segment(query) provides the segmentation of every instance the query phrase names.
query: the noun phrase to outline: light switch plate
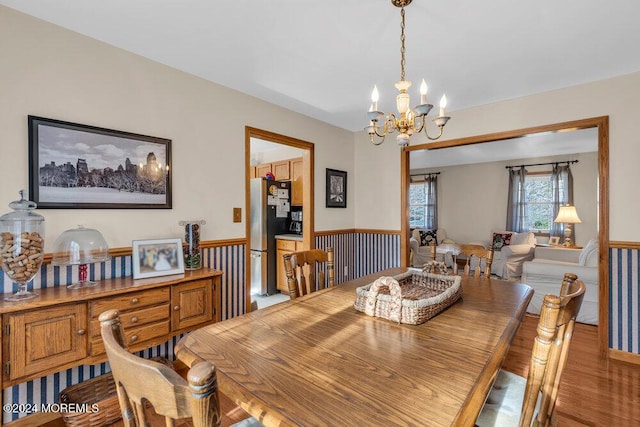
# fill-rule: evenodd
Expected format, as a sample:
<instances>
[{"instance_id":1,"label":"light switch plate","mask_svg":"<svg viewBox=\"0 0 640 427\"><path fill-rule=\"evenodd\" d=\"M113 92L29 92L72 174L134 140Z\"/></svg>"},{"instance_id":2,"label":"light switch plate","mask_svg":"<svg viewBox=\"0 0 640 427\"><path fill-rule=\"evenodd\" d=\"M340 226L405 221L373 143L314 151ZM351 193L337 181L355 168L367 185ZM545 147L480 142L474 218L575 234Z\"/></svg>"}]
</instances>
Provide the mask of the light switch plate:
<instances>
[{"instance_id":1,"label":"light switch plate","mask_svg":"<svg viewBox=\"0 0 640 427\"><path fill-rule=\"evenodd\" d=\"M235 223L242 222L242 209L240 208L233 208L233 222Z\"/></svg>"}]
</instances>

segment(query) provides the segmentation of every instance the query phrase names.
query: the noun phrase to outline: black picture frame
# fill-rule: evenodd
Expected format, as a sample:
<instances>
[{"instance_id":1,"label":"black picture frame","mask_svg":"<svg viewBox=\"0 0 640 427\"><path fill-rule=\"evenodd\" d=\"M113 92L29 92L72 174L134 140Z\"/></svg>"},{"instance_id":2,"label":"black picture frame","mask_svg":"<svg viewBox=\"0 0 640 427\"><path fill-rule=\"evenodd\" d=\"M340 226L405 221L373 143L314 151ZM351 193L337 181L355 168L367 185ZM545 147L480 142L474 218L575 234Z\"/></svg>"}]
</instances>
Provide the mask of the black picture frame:
<instances>
[{"instance_id":1,"label":"black picture frame","mask_svg":"<svg viewBox=\"0 0 640 427\"><path fill-rule=\"evenodd\" d=\"M29 141L29 185L30 199L41 208L70 209L170 209L172 205L171 139L167 139L28 115Z\"/></svg>"},{"instance_id":2,"label":"black picture frame","mask_svg":"<svg viewBox=\"0 0 640 427\"><path fill-rule=\"evenodd\" d=\"M326 208L347 208L347 172L333 169L326 168Z\"/></svg>"}]
</instances>

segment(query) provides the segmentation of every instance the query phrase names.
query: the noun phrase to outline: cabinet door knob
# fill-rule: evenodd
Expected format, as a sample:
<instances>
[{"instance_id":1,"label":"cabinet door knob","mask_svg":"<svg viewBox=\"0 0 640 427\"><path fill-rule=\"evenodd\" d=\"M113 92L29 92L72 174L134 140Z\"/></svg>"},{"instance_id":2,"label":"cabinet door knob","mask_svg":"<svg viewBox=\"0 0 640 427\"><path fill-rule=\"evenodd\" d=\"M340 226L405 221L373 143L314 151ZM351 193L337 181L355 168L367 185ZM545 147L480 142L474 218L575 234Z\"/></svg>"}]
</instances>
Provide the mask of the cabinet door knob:
<instances>
[{"instance_id":1,"label":"cabinet door knob","mask_svg":"<svg viewBox=\"0 0 640 427\"><path fill-rule=\"evenodd\" d=\"M131 323L136 323L138 322L138 318L134 316L134 317L131 318Z\"/></svg>"},{"instance_id":2,"label":"cabinet door knob","mask_svg":"<svg viewBox=\"0 0 640 427\"><path fill-rule=\"evenodd\" d=\"M137 304L139 302L138 298L132 298L131 300L131 304Z\"/></svg>"},{"instance_id":3,"label":"cabinet door knob","mask_svg":"<svg viewBox=\"0 0 640 427\"><path fill-rule=\"evenodd\" d=\"M138 336L137 335L133 335L132 337L131 335L130 342L132 343L136 342L138 340Z\"/></svg>"},{"instance_id":4,"label":"cabinet door knob","mask_svg":"<svg viewBox=\"0 0 640 427\"><path fill-rule=\"evenodd\" d=\"M174 311L178 311L180 310L180 306L178 305L177 305L173 307Z\"/></svg>"},{"instance_id":5,"label":"cabinet door knob","mask_svg":"<svg viewBox=\"0 0 640 427\"><path fill-rule=\"evenodd\" d=\"M87 332L86 331L85 329L81 329L77 331L77 334L79 335L83 335Z\"/></svg>"}]
</instances>

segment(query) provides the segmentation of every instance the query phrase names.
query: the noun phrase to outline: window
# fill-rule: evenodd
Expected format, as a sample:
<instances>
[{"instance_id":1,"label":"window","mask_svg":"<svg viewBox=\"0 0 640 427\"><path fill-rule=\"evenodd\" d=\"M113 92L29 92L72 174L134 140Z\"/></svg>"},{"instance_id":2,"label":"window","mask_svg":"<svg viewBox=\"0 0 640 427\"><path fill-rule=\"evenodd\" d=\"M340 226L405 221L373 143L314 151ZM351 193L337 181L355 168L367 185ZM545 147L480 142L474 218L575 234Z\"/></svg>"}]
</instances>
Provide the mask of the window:
<instances>
[{"instance_id":1,"label":"window","mask_svg":"<svg viewBox=\"0 0 640 427\"><path fill-rule=\"evenodd\" d=\"M525 229L538 233L549 234L553 225L554 217L553 183L551 173L526 174L525 181L525 202L526 210L524 223ZM566 184L564 180L560 179L560 194L566 194L565 188ZM561 199L560 204L567 202Z\"/></svg>"},{"instance_id":2,"label":"window","mask_svg":"<svg viewBox=\"0 0 640 427\"><path fill-rule=\"evenodd\" d=\"M410 223L410 228L422 228L433 229L437 228L437 219L436 215L437 209L436 184L438 179L434 177L430 179L429 178L424 181L411 183L409 187Z\"/></svg>"}]
</instances>

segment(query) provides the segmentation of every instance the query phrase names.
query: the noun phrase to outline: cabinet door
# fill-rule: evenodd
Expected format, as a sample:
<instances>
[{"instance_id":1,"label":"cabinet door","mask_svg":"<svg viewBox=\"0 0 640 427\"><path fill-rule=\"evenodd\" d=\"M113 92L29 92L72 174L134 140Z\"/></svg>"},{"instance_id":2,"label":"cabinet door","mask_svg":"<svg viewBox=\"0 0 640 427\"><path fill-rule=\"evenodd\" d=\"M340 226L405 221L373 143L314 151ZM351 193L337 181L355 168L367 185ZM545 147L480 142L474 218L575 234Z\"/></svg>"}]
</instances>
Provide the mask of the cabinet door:
<instances>
[{"instance_id":1,"label":"cabinet door","mask_svg":"<svg viewBox=\"0 0 640 427\"><path fill-rule=\"evenodd\" d=\"M284 161L272 162L272 170L275 176L276 180L290 180L290 163L288 159Z\"/></svg>"},{"instance_id":2,"label":"cabinet door","mask_svg":"<svg viewBox=\"0 0 640 427\"><path fill-rule=\"evenodd\" d=\"M299 158L291 160L291 183L292 188L291 205L296 206L303 206L303 162L302 158Z\"/></svg>"},{"instance_id":3,"label":"cabinet door","mask_svg":"<svg viewBox=\"0 0 640 427\"><path fill-rule=\"evenodd\" d=\"M171 321L172 331L176 331L181 329L198 325L202 323L211 321L214 317L213 292L213 281L210 279L205 279L172 286L171 293L171 297L172 317Z\"/></svg>"},{"instance_id":4,"label":"cabinet door","mask_svg":"<svg viewBox=\"0 0 640 427\"><path fill-rule=\"evenodd\" d=\"M7 315L5 317L5 330L8 334L9 348L8 352L9 372L9 379L14 379L44 371L54 372L56 367L85 358L87 353L88 332L87 305L82 303Z\"/></svg>"},{"instance_id":5,"label":"cabinet door","mask_svg":"<svg viewBox=\"0 0 640 427\"><path fill-rule=\"evenodd\" d=\"M269 164L264 164L256 165L255 170L255 177L259 178L263 178L265 177L267 172L271 172L272 167L271 163L267 163Z\"/></svg>"}]
</instances>

